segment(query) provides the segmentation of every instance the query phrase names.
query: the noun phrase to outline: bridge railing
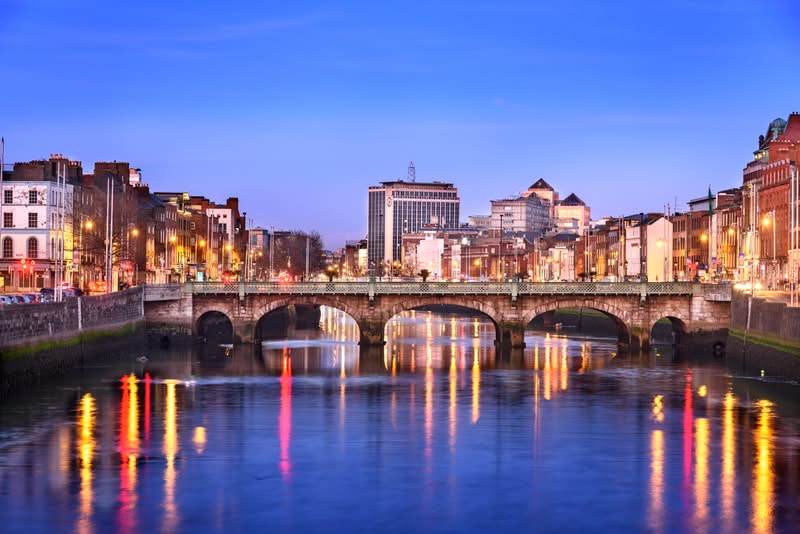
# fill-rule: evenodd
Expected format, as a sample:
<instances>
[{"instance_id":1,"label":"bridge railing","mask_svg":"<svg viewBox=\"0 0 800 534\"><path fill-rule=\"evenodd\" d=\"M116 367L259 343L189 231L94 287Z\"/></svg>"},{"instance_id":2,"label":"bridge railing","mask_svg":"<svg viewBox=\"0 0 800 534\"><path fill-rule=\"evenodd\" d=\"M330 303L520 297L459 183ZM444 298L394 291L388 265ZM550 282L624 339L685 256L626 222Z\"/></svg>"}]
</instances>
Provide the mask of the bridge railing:
<instances>
[{"instance_id":1,"label":"bridge railing","mask_svg":"<svg viewBox=\"0 0 800 534\"><path fill-rule=\"evenodd\" d=\"M699 294L703 291L700 285L687 282L653 282L649 283L627 282L435 282L363 282L337 281L335 282L188 282L181 288L184 292L194 294L274 294L297 295L414 295L424 294L447 295L625 295L688 295Z\"/></svg>"},{"instance_id":2,"label":"bridge railing","mask_svg":"<svg viewBox=\"0 0 800 534\"><path fill-rule=\"evenodd\" d=\"M144 300L149 302L154 301L177 300L183 297L184 285L177 283L172 283L170 284L144 284Z\"/></svg>"}]
</instances>

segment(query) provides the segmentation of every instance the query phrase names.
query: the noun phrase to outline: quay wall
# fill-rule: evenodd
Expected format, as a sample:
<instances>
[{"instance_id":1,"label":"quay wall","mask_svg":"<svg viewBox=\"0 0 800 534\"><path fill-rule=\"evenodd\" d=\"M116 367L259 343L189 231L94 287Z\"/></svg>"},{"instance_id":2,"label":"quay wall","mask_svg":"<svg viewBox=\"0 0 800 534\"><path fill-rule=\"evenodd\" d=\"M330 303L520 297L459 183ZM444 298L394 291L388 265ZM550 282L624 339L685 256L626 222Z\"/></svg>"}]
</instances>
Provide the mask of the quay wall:
<instances>
[{"instance_id":1,"label":"quay wall","mask_svg":"<svg viewBox=\"0 0 800 534\"><path fill-rule=\"evenodd\" d=\"M125 291L105 295L69 298L62 302L5 306L0 309L0 396L13 390L42 380L48 377L65 373L91 359L95 359L122 346L128 346L140 337L144 322L143 292L141 288L133 288Z\"/></svg>"},{"instance_id":2,"label":"quay wall","mask_svg":"<svg viewBox=\"0 0 800 534\"><path fill-rule=\"evenodd\" d=\"M800 308L790 308L785 303L772 301L755 296L749 305L750 296L746 293L735 292L731 304L731 323L726 354L734 369L740 367L743 371L783 377L800 381ZM750 315L748 328L748 305Z\"/></svg>"}]
</instances>

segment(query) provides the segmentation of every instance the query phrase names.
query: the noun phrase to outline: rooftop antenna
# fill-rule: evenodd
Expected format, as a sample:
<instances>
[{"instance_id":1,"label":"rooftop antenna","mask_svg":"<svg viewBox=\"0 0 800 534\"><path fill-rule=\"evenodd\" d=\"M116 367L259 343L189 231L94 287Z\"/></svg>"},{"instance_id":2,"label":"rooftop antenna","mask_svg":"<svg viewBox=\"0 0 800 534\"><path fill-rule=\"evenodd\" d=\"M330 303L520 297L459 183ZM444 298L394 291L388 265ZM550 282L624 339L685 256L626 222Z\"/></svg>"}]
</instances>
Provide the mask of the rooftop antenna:
<instances>
[{"instance_id":1,"label":"rooftop antenna","mask_svg":"<svg viewBox=\"0 0 800 534\"><path fill-rule=\"evenodd\" d=\"M415 168L413 161L410 161L408 168L408 180L411 182L415 182L416 175Z\"/></svg>"}]
</instances>

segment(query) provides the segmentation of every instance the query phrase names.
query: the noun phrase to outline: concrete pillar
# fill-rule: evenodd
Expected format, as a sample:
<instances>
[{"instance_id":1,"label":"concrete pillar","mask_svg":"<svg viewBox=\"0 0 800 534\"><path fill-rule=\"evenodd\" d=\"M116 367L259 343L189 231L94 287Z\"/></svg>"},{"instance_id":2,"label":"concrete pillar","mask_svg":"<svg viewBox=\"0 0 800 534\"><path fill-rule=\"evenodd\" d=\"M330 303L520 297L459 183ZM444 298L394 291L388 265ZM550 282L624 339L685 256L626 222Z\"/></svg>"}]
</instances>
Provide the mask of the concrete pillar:
<instances>
[{"instance_id":1,"label":"concrete pillar","mask_svg":"<svg viewBox=\"0 0 800 534\"><path fill-rule=\"evenodd\" d=\"M362 346L381 346L385 344L384 331L386 322L380 319L370 318L372 319L363 319L358 321L358 324L360 332L360 340L359 344Z\"/></svg>"},{"instance_id":2,"label":"concrete pillar","mask_svg":"<svg viewBox=\"0 0 800 534\"><path fill-rule=\"evenodd\" d=\"M525 345L524 336L525 328L525 324L518 322L501 322L499 329L500 338L496 341L496 345L505 348L523 348Z\"/></svg>"},{"instance_id":3,"label":"concrete pillar","mask_svg":"<svg viewBox=\"0 0 800 534\"><path fill-rule=\"evenodd\" d=\"M646 352L650 350L650 333L647 328L635 327L631 327L631 338L630 347L631 351L635 351Z\"/></svg>"},{"instance_id":4,"label":"concrete pillar","mask_svg":"<svg viewBox=\"0 0 800 534\"><path fill-rule=\"evenodd\" d=\"M234 320L233 329L234 336L233 343L237 344L244 343L254 343L255 339L255 322L247 320Z\"/></svg>"},{"instance_id":5,"label":"concrete pillar","mask_svg":"<svg viewBox=\"0 0 800 534\"><path fill-rule=\"evenodd\" d=\"M386 374L387 371L384 362L384 352L385 350L383 346L367 345L361 347L359 353L359 372L363 374Z\"/></svg>"}]
</instances>

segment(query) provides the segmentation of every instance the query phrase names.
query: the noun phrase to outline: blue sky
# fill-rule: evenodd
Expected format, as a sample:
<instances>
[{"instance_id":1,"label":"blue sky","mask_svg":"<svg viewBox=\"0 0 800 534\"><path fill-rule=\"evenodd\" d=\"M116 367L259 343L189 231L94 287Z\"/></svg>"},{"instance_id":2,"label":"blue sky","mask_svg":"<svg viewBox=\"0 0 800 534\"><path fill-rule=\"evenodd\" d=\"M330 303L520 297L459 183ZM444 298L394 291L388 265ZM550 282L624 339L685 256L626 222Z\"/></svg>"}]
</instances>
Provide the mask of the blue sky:
<instances>
[{"instance_id":1,"label":"blue sky","mask_svg":"<svg viewBox=\"0 0 800 534\"><path fill-rule=\"evenodd\" d=\"M565 196L574 191L592 207L593 217L660 209L677 199L678 207L708 191L740 185L741 171L770 120L800 109L800 2L735 0L500 2L269 2L4 0L0 6L0 133L6 137L6 161L27 161L58 152L83 161L87 172L96 160L125 160L140 168L153 189L203 194L218 201L234 195L257 225L320 231L328 248L365 236L367 187L380 181L405 177L408 160L415 160L418 180L452 180L460 190L463 221L470 214L489 212L489 200L518 193L542 176Z\"/></svg>"}]
</instances>

